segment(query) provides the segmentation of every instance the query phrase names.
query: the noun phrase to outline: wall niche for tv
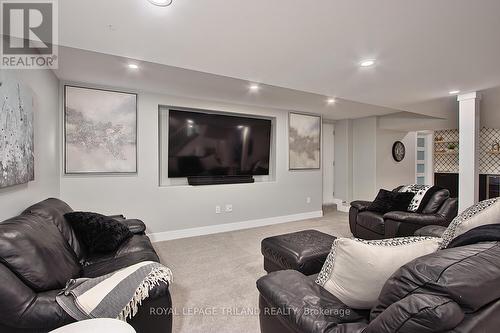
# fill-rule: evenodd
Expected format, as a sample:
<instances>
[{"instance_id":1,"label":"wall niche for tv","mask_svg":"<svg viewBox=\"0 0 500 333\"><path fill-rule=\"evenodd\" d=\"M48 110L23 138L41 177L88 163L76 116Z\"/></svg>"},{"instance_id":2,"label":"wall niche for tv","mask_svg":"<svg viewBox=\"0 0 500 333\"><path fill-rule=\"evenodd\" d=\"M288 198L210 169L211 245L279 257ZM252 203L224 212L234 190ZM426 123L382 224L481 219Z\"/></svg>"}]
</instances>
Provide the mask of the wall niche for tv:
<instances>
[{"instance_id":1,"label":"wall niche for tv","mask_svg":"<svg viewBox=\"0 0 500 333\"><path fill-rule=\"evenodd\" d=\"M274 124L273 118L252 115L173 107L160 107L159 112L160 154L160 186L183 185L209 185L259 182L272 180L274 176L274 156L273 152Z\"/></svg>"}]
</instances>

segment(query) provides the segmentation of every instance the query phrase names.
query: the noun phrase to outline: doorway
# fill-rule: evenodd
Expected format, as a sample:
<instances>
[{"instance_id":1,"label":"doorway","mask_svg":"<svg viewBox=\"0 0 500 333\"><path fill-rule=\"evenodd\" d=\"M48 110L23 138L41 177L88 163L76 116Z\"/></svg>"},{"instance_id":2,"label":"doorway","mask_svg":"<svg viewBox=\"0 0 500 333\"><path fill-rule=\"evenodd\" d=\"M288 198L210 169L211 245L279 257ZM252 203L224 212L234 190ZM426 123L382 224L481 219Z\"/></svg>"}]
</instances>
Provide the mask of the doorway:
<instances>
[{"instance_id":1,"label":"doorway","mask_svg":"<svg viewBox=\"0 0 500 333\"><path fill-rule=\"evenodd\" d=\"M429 131L423 131L417 132L416 159L416 172L415 179L417 184L426 185L434 185L433 168L433 151L434 149L433 144L434 140L433 137L433 133Z\"/></svg>"}]
</instances>

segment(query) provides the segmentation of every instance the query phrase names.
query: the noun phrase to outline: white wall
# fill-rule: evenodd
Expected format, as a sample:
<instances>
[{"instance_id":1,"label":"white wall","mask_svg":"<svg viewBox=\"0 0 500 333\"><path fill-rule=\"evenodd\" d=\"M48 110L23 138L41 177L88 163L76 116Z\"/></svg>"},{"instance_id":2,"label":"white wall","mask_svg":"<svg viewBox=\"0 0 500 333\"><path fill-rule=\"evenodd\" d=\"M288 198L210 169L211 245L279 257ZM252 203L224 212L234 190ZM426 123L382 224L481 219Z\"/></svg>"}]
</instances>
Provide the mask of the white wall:
<instances>
[{"instance_id":1,"label":"white wall","mask_svg":"<svg viewBox=\"0 0 500 333\"><path fill-rule=\"evenodd\" d=\"M415 183L416 132L394 131L380 128L378 117L368 117L346 121L339 121L335 123L335 198L341 201L364 200L373 200L379 189L393 189L399 185ZM392 153L392 147L395 141L402 141L406 148L406 156L404 160L398 163L393 160Z\"/></svg>"},{"instance_id":2,"label":"white wall","mask_svg":"<svg viewBox=\"0 0 500 333\"><path fill-rule=\"evenodd\" d=\"M336 121L334 125L335 132L334 145L334 160L335 164L334 173L334 187L335 199L341 202L348 202L352 201L352 184L353 180L352 167L353 154L352 143L352 120L342 120L340 121Z\"/></svg>"},{"instance_id":3,"label":"white wall","mask_svg":"<svg viewBox=\"0 0 500 333\"><path fill-rule=\"evenodd\" d=\"M334 192L334 127L333 123L329 123L323 122L322 135L322 159L323 181L323 204L331 204L335 203Z\"/></svg>"},{"instance_id":4,"label":"white wall","mask_svg":"<svg viewBox=\"0 0 500 333\"><path fill-rule=\"evenodd\" d=\"M353 160L352 164L353 170L353 196L354 200L369 200L373 199L376 192L376 182L377 139L377 117L368 117L354 120L353 123Z\"/></svg>"},{"instance_id":5,"label":"white wall","mask_svg":"<svg viewBox=\"0 0 500 333\"><path fill-rule=\"evenodd\" d=\"M480 104L480 121L482 127L495 128L500 129L500 87L492 88L481 92L482 98ZM457 114L458 112L458 103L457 105Z\"/></svg>"},{"instance_id":6,"label":"white wall","mask_svg":"<svg viewBox=\"0 0 500 333\"><path fill-rule=\"evenodd\" d=\"M391 190L401 185L415 183L416 165L416 132L404 132L379 129L377 131L377 141L376 188ZM402 141L406 148L406 154L404 160L400 162L396 162L392 156L392 147L395 141Z\"/></svg>"},{"instance_id":7,"label":"white wall","mask_svg":"<svg viewBox=\"0 0 500 333\"><path fill-rule=\"evenodd\" d=\"M143 219L147 223L149 233L156 233L274 217L321 211L322 201L322 177L321 170L307 171L288 171L287 113L279 110L256 108L216 102L144 93L138 93L138 174L129 176L76 176L62 175L61 180L61 197L75 209L96 211L108 214L124 213L127 217ZM250 184L240 184L194 187L184 185L159 187L158 105L166 105L259 115L276 118L276 170L275 181ZM215 214L215 205L233 204L233 213ZM307 197L311 197L311 204L306 202Z\"/></svg>"},{"instance_id":8,"label":"white wall","mask_svg":"<svg viewBox=\"0 0 500 333\"><path fill-rule=\"evenodd\" d=\"M35 167L35 181L26 184L0 189L0 220L15 216L30 205L47 198L59 196L59 148L59 83L51 70L2 70L2 77L7 80L17 80L31 89L34 95L34 145Z\"/></svg>"}]
</instances>

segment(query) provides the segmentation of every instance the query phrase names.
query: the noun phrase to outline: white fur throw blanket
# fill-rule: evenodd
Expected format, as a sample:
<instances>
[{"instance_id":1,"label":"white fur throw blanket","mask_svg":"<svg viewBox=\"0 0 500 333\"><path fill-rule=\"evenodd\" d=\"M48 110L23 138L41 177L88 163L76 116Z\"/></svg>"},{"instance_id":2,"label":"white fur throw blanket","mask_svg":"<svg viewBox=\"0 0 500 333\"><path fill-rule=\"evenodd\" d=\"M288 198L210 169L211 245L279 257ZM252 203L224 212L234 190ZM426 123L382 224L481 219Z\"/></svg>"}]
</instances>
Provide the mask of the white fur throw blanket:
<instances>
[{"instance_id":1,"label":"white fur throw blanket","mask_svg":"<svg viewBox=\"0 0 500 333\"><path fill-rule=\"evenodd\" d=\"M56 298L58 303L70 316L79 321L94 318L116 318L124 321L128 318L135 316L142 301L149 297L149 291L160 283L170 284L172 280L172 273L170 269L156 262L147 261L138 263L115 272L96 278L84 278L69 281L65 289L60 292Z\"/></svg>"}]
</instances>

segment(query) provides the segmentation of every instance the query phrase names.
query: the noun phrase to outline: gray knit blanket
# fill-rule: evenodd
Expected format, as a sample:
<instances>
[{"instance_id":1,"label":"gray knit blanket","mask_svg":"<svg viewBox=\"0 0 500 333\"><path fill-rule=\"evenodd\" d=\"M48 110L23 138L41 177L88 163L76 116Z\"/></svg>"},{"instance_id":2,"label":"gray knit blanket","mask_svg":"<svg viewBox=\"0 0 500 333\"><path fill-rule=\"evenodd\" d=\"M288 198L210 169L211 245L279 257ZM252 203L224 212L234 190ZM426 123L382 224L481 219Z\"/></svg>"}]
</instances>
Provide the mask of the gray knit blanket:
<instances>
[{"instance_id":1,"label":"gray knit blanket","mask_svg":"<svg viewBox=\"0 0 500 333\"><path fill-rule=\"evenodd\" d=\"M137 312L139 307L145 299L149 297L149 291L161 283L170 284L172 280L172 273L170 269L156 262L147 261L133 265L112 273L96 278L83 278L70 280L64 289L57 295L56 300L61 307L72 317L78 321L95 318L116 318L124 321L128 318L132 318Z\"/></svg>"}]
</instances>

